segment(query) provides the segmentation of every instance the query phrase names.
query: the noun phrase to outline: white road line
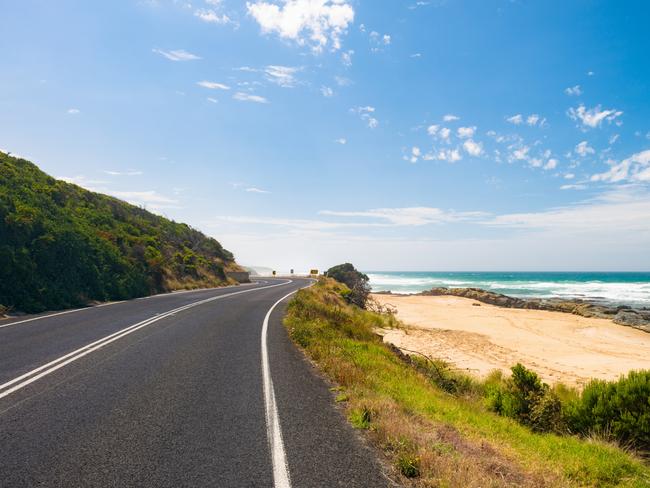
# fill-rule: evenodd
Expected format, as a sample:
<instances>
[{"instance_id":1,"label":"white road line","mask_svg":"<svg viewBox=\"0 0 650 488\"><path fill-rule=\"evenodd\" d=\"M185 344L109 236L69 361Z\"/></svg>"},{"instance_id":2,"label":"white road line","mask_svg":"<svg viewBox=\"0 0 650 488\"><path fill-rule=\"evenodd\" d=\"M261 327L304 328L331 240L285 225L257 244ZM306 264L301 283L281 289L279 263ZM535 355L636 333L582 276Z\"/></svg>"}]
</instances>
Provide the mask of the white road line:
<instances>
[{"instance_id":1,"label":"white road line","mask_svg":"<svg viewBox=\"0 0 650 488\"><path fill-rule=\"evenodd\" d=\"M295 290L278 300L268 311L264 319L261 335L261 345L263 388L265 407L267 434L271 455L274 483L274 488L291 488L290 475L282 435L280 423L275 397L268 356L267 337L268 325L271 314L278 304L299 290Z\"/></svg>"},{"instance_id":2,"label":"white road line","mask_svg":"<svg viewBox=\"0 0 650 488\"><path fill-rule=\"evenodd\" d=\"M150 318L127 327L69 353L24 374L5 383L0 386L0 399L5 397L18 390L19 390L45 376L50 374L66 365L79 359L123 337L132 333L141 328L145 327L177 313L197 306L220 299L249 292L258 291L288 284L293 281L290 280L285 282L269 286L249 289L209 298L185 305Z\"/></svg>"},{"instance_id":3,"label":"white road line","mask_svg":"<svg viewBox=\"0 0 650 488\"><path fill-rule=\"evenodd\" d=\"M45 315L42 315L23 320L0 325L0 329L12 326L57 316L108 306L126 302L130 300L123 300L121 301L115 301L104 303L98 305L62 311ZM135 300L145 300L158 297L165 297L194 292L228 289L229 288L245 286L251 286L259 282L254 282L249 284L231 285L225 287L209 288L190 290L181 290L172 292L155 294L143 297L135 298Z\"/></svg>"}]
</instances>

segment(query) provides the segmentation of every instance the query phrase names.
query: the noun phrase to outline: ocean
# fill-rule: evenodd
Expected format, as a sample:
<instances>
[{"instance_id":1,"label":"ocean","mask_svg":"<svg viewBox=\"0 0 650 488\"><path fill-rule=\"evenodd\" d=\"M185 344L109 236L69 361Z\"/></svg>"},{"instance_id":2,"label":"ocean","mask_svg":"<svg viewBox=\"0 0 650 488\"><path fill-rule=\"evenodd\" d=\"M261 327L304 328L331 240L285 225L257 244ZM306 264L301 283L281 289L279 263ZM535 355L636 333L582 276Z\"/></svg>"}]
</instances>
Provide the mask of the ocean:
<instances>
[{"instance_id":1,"label":"ocean","mask_svg":"<svg viewBox=\"0 0 650 488\"><path fill-rule=\"evenodd\" d=\"M516 297L559 298L577 298L610 305L628 305L636 307L650 307L650 272L395 272L371 271L367 273L373 291L384 291L389 290L396 293L415 293L435 287L476 287Z\"/></svg>"}]
</instances>

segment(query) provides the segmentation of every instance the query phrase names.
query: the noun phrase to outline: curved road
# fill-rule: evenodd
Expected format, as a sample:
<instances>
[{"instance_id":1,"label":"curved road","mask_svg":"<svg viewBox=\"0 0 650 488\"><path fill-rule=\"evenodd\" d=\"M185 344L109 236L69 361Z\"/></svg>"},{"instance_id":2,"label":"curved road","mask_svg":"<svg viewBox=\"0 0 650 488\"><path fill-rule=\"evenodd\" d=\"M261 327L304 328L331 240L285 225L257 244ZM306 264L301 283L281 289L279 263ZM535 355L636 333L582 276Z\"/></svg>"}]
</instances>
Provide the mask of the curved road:
<instances>
[{"instance_id":1,"label":"curved road","mask_svg":"<svg viewBox=\"0 0 650 488\"><path fill-rule=\"evenodd\" d=\"M307 279L270 279L249 285L162 295L62 313L0 321L0 487L279 487L391 487L373 453L365 446L334 405L328 386L290 341L281 322L289 294L309 284Z\"/></svg>"}]
</instances>

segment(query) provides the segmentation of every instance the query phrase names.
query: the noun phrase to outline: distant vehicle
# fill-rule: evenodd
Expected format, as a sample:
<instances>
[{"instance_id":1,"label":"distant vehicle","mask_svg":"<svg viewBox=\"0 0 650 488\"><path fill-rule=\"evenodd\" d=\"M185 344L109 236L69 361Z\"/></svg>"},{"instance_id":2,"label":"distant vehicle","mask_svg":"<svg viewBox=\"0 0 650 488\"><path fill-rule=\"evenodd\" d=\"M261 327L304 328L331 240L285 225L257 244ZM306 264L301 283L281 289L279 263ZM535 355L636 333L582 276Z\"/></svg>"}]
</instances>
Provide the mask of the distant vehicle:
<instances>
[{"instance_id":1,"label":"distant vehicle","mask_svg":"<svg viewBox=\"0 0 650 488\"><path fill-rule=\"evenodd\" d=\"M319 273L317 269L311 269L310 271L310 275L318 275Z\"/></svg>"}]
</instances>

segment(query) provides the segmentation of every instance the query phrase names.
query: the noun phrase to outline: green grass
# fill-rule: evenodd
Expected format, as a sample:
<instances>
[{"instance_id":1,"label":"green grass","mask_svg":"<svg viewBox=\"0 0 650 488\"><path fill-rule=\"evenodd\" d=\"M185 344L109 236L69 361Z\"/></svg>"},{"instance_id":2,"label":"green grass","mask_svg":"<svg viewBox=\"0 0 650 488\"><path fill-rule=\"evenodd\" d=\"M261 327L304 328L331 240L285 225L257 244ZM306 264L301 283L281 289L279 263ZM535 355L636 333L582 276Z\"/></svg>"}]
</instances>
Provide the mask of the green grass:
<instances>
[{"instance_id":1,"label":"green grass","mask_svg":"<svg viewBox=\"0 0 650 488\"><path fill-rule=\"evenodd\" d=\"M356 427L370 431L370 436L385 453L397 473L423 486L650 486L650 468L637 458L613 445L602 442L552 434L538 434L512 420L489 412L482 399L472 395L464 396L453 395L438 387L415 367L406 363L387 347L373 332L378 327L393 327L397 325L394 317L375 314L347 305L340 297L344 287L331 280L323 280L315 286L300 292L290 304L285 322L292 337L331 378L345 388L349 420Z\"/></svg>"}]
</instances>

